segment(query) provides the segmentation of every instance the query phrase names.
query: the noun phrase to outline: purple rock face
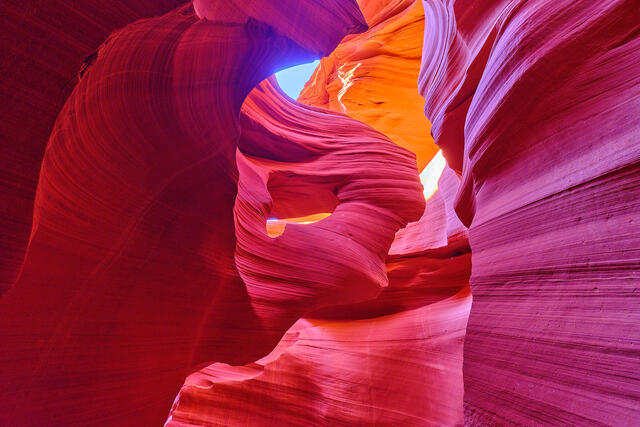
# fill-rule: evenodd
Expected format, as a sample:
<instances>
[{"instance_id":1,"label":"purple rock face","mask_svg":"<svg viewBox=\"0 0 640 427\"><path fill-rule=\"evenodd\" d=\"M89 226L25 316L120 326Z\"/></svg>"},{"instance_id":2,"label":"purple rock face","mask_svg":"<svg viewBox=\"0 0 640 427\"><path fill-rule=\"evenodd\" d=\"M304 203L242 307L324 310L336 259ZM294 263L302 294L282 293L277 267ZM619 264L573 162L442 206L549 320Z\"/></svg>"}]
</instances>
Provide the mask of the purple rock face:
<instances>
[{"instance_id":1,"label":"purple rock face","mask_svg":"<svg viewBox=\"0 0 640 427\"><path fill-rule=\"evenodd\" d=\"M640 408L639 351L640 291L640 235L637 217L640 210L640 132L640 40L637 1L446 2L425 0L426 28L420 87L436 140L451 165L462 173L462 186L458 193L457 212L468 226L472 257L471 289L474 298L467 331L464 356L465 410L467 424L546 424L579 425L595 423L631 425L638 421Z\"/></svg>"},{"instance_id":2,"label":"purple rock face","mask_svg":"<svg viewBox=\"0 0 640 427\"><path fill-rule=\"evenodd\" d=\"M25 2L0 1L0 117L0 426L115 425L190 427L197 425L636 425L640 417L640 25L638 0L421 0L252 0ZM285 96L271 77L274 72L324 56L297 102Z\"/></svg>"}]
</instances>

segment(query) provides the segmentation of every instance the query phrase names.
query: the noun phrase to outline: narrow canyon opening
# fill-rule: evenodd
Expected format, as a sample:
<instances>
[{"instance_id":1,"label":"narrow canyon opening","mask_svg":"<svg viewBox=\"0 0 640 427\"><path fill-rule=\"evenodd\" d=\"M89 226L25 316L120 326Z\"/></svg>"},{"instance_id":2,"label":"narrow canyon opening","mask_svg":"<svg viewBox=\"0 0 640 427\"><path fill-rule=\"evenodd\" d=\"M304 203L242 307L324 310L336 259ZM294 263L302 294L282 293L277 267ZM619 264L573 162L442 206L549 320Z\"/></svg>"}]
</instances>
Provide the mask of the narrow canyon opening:
<instances>
[{"instance_id":1,"label":"narrow canyon opening","mask_svg":"<svg viewBox=\"0 0 640 427\"><path fill-rule=\"evenodd\" d=\"M498 425L636 425L640 415L640 291L640 237L637 219L640 208L640 33L637 0L538 0L102 0L27 2L0 0L0 140L0 426L80 425L134 426L311 425L493 426Z\"/></svg>"}]
</instances>

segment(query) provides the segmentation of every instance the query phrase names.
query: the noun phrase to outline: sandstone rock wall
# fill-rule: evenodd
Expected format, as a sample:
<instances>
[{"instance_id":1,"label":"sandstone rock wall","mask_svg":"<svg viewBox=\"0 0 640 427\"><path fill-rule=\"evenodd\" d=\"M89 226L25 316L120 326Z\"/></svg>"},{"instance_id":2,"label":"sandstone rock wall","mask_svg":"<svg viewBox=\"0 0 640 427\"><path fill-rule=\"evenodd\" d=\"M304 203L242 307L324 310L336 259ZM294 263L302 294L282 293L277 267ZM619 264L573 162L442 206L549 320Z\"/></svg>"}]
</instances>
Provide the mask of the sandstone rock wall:
<instances>
[{"instance_id":1,"label":"sandstone rock wall","mask_svg":"<svg viewBox=\"0 0 640 427\"><path fill-rule=\"evenodd\" d=\"M640 71L639 5L637 1L484 1L476 2L424 0L426 26L420 87L434 136L452 167L462 173L462 185L458 195L457 212L469 229L472 260L471 290L474 298L469 321L464 356L466 424L585 425L589 424L634 425L640 413L640 383L636 368L639 358L640 282L638 213L640 209L639 187Z\"/></svg>"}]
</instances>

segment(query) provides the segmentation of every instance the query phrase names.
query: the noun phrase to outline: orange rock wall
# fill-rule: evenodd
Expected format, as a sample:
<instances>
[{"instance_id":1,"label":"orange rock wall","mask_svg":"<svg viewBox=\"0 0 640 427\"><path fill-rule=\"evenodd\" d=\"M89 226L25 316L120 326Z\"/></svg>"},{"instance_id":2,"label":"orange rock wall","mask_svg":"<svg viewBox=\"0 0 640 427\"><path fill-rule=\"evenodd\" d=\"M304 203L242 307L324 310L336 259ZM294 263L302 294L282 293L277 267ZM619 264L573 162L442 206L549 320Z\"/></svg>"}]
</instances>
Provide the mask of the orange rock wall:
<instances>
[{"instance_id":1,"label":"orange rock wall","mask_svg":"<svg viewBox=\"0 0 640 427\"><path fill-rule=\"evenodd\" d=\"M344 113L371 126L386 135L397 144L412 151L416 154L419 169L422 170L437 151L429 132L430 125L424 116L424 101L416 87L420 66L424 25L424 12L420 1L412 0L381 1L377 0L360 0L359 4L370 28L367 32L346 38L331 55L322 59L319 66L299 96L300 102Z\"/></svg>"},{"instance_id":2,"label":"orange rock wall","mask_svg":"<svg viewBox=\"0 0 640 427\"><path fill-rule=\"evenodd\" d=\"M183 385L168 419L168 426L205 425L352 425L364 422L388 425L457 425L463 419L462 348L471 298L468 287L470 259L466 230L453 214L453 200L460 181L449 168L433 172L439 190L429 196L421 218L396 235L381 278L386 286L363 302L349 301L351 295L366 295L357 288L367 282L350 277L341 293L328 304L296 323L270 354L254 363L242 366L213 364L190 376ZM319 273L330 283L337 283L334 273L343 261L354 262L344 251L352 243L340 241L347 224L338 226L346 200L336 206L331 198L324 198L317 171L323 170L322 186L332 185L331 170L346 172L350 166L362 178L390 166L389 159L375 167L377 143L368 140L359 148L357 128L364 125L351 120L343 122L342 115L291 101L276 88L272 79L253 91L243 105L243 135L239 142L240 188L236 206L238 233L244 234L247 247L236 254L236 262L245 263L245 251L264 250L264 269L258 272L262 282L276 264L288 264L287 281L303 278L298 272L307 269L312 273L304 287ZM276 217L306 215L316 211L334 210L331 216L312 224L288 224L281 235L275 239L267 236L264 227L264 214L251 233L246 227L245 206L257 201L270 201L261 209ZM320 246L310 254L300 253L295 264L286 259L307 235L321 236L320 230L330 232L317 243L332 241L328 247ZM384 194L384 204L398 206L401 201L380 181L375 193ZM270 195L256 196L255 176L263 176ZM334 165L318 155L327 150L341 154L341 162ZM358 152L368 152L365 170L358 172ZM304 165L291 162L300 158L300 150L311 150ZM300 300L284 283L278 286L292 298ZM345 235L357 242L357 227ZM264 298L278 298L278 292L271 289ZM286 170L287 181L277 179ZM353 160L338 167L347 157ZM354 273L361 266L350 265ZM277 306L288 307L284 299Z\"/></svg>"}]
</instances>

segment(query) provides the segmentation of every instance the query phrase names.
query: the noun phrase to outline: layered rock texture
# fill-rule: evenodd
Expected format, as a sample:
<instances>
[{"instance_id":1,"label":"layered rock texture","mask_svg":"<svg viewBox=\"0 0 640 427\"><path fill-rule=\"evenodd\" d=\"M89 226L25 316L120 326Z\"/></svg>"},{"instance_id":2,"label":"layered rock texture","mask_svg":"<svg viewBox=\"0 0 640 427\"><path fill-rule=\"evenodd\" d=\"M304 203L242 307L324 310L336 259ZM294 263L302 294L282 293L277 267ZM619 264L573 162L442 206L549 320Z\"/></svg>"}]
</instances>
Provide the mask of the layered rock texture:
<instances>
[{"instance_id":1,"label":"layered rock texture","mask_svg":"<svg viewBox=\"0 0 640 427\"><path fill-rule=\"evenodd\" d=\"M345 174L363 177L376 176L381 168L389 168L393 152L409 154L395 144L371 139L359 143L357 137L373 131L365 125L338 114L294 102L281 93L270 80L253 91L243 105L238 160L240 172L236 210L238 242L236 261L241 273L247 265L246 283L251 290L253 279L264 292L264 300L282 299L277 306L290 311L292 302L305 300L309 287L302 279L308 271L314 278L320 270L328 283L339 284L333 273L343 262L357 261L359 265L344 265L354 273L326 305L296 323L267 357L242 367L216 363L190 376L176 399L167 426L207 425L352 425L362 423L389 425L454 425L462 422L462 346L471 299L468 287L470 256L465 227L456 219L452 204L460 180L449 170L430 168L423 180L439 183L439 189L414 213L423 217L395 236L381 234L385 227L379 220L385 206L401 206L408 188L389 188L380 180L374 192L380 206L371 220L361 213L346 200L335 207L334 193L339 197L350 186L342 184ZM388 254L377 279L385 283L382 292L358 288L368 281L357 278L358 268L369 263L344 254L363 236L374 237L370 247L383 243L380 253ZM329 210L333 214L313 224L288 223L280 237L272 238L265 233L264 217L299 217ZM266 288L264 278L277 264L288 263L284 283L300 282L298 290L276 283ZM309 239L319 245L312 253L296 255L301 268L285 259ZM348 229L339 220L361 218ZM399 163L386 178L394 178L403 169ZM353 302L367 294L369 301ZM376 235L368 228L375 223ZM255 260L257 243L261 253ZM353 161L342 164L346 155ZM366 162L359 159L366 150ZM340 190L330 190L338 183Z\"/></svg>"},{"instance_id":2,"label":"layered rock texture","mask_svg":"<svg viewBox=\"0 0 640 427\"><path fill-rule=\"evenodd\" d=\"M57 115L76 84L78 71L83 61L95 51L113 31L141 18L156 16L167 12L184 2L180 0L143 0L139 1L109 0L85 0L73 3L51 0L46 2L2 0L0 4L0 71L2 75L0 82L0 176L0 209L0 294L4 293L14 282L20 269L31 229L35 192L44 151Z\"/></svg>"},{"instance_id":3,"label":"layered rock texture","mask_svg":"<svg viewBox=\"0 0 640 427\"><path fill-rule=\"evenodd\" d=\"M0 3L1 63L0 255L0 426L130 425L207 426L232 425L635 425L640 417L640 291L640 144L640 6L636 0L579 1L433 0L241 0L57 2ZM283 94L271 76L279 69L323 58L297 102Z\"/></svg>"},{"instance_id":4,"label":"layered rock texture","mask_svg":"<svg viewBox=\"0 0 640 427\"><path fill-rule=\"evenodd\" d=\"M424 100L417 89L416 84L421 64L422 41L424 29L424 12L420 1L410 0L360 0L359 4L370 30L360 34L347 36L329 56L322 59L319 66L299 96L300 102L341 112L366 123L386 135L397 144L416 153L418 166L421 171L438 150L429 134L430 126L423 113Z\"/></svg>"},{"instance_id":5,"label":"layered rock texture","mask_svg":"<svg viewBox=\"0 0 640 427\"><path fill-rule=\"evenodd\" d=\"M452 205L460 181L439 155L420 175L427 203L421 218L396 235L390 248L385 244L387 286L377 297L372 294L369 301L348 305L349 293L342 292L341 299L297 322L269 355L249 365L237 366L215 363L190 376L177 396L167 426L210 425L361 425L457 425L463 421L462 347L471 300L468 285L471 263L466 229L457 218ZM319 222L303 225L288 219L272 234L275 239L297 239L302 232L319 237L315 226L335 233L333 222L341 213L330 194L324 195L317 184L331 185L330 176L317 172L333 168L319 155L329 149L342 157L367 151L367 162L360 164L356 157L350 162L361 177L375 172L376 144L354 145L355 135L365 133L358 123L317 107L327 108L360 119L389 135L397 145L417 149L418 163L426 163L435 154L430 137L419 128L428 129L415 86L418 77L423 15L420 2L399 2L386 6L378 2L364 2L363 12L372 28L360 35L348 36L329 57L325 58L296 103L282 94L271 80L250 93L243 107L238 160L240 168L238 207L254 199L256 224L246 249L255 245L255 239L266 239L258 201L272 202L261 209L270 217L308 219L321 212L334 212ZM331 270L341 263L340 243L329 233L326 238L336 242L322 258L331 261L325 267L315 262L314 273ZM268 176L267 188L272 197L258 197L253 176ZM385 204L398 205L392 194L378 184L375 191ZM273 269L272 245L265 245L265 270ZM351 65L364 74L352 74L346 82L340 71ZM306 151L305 177L300 175L299 153ZM360 49L361 67L352 63L354 51ZM375 100L361 95L375 90L382 98ZM400 87L398 91L388 92L391 79ZM394 66L405 70L404 74L389 75ZM340 146L344 137L350 149L342 154ZM417 132L414 136L403 133L408 127ZM299 275L289 271L287 281ZM350 278L351 292L358 282ZM286 174L286 182L273 173ZM344 164L337 169L346 173Z\"/></svg>"},{"instance_id":6,"label":"layered rock texture","mask_svg":"<svg viewBox=\"0 0 640 427\"><path fill-rule=\"evenodd\" d=\"M268 353L300 315L336 300L354 302L375 296L386 283L383 261L396 231L421 214L424 204L413 155L364 125L351 138L353 145L329 151L322 159L334 178L320 179L318 186L337 207L332 218L334 242L342 247L341 265L325 258L331 241L293 236L273 241L265 235L248 248L244 237L252 231L252 209L261 209L265 194L255 189L256 202L246 207L236 204L237 184L236 148L240 132L239 111L243 100L253 87L279 67L328 54L345 34L367 28L355 2L342 2L303 5L294 23L266 14L261 21L253 17L256 7L248 3L219 16L220 20L204 19L218 3L204 4L187 5L162 16L136 22L112 34L80 70L80 80L58 116L43 159L34 206L33 225L19 279L0 301L2 345L2 424L83 424L91 423L147 425L162 424L179 387L190 370L204 362L219 361L240 364L253 361ZM342 168L336 159L350 155L358 158L365 144L378 147L379 154L368 157L372 170ZM288 245L308 255L307 261L280 254ZM298 162L309 160L301 150L293 155ZM320 29L314 20L328 15ZM327 274L312 275L323 264ZM265 272L264 263L281 266Z\"/></svg>"},{"instance_id":7,"label":"layered rock texture","mask_svg":"<svg viewBox=\"0 0 640 427\"><path fill-rule=\"evenodd\" d=\"M471 2L424 0L426 25L420 88L426 100L426 115L433 122L432 132L451 166L463 175L455 209L469 229L472 260L471 290L474 298L467 330L464 354L465 422L470 425L601 425L636 425L640 417L639 330L640 310L640 230L637 217L640 210L640 55L640 4L636 1L477 1Z\"/></svg>"}]
</instances>

